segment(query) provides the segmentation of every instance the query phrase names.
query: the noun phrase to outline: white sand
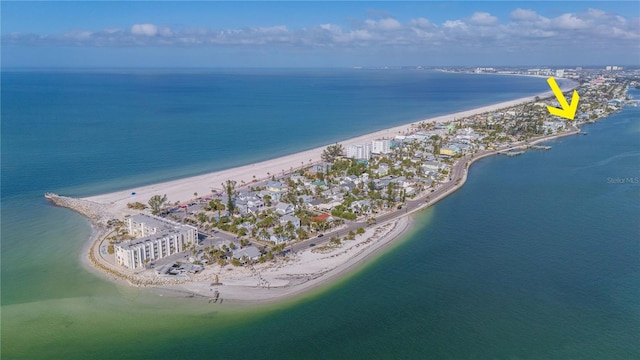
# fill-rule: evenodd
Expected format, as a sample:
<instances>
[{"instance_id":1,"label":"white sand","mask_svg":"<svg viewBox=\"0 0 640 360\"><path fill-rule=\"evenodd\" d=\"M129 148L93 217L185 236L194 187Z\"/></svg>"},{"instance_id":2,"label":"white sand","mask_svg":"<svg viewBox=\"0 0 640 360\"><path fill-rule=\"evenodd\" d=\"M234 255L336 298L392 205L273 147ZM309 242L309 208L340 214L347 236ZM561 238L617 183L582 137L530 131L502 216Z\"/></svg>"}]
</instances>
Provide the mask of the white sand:
<instances>
[{"instance_id":1,"label":"white sand","mask_svg":"<svg viewBox=\"0 0 640 360\"><path fill-rule=\"evenodd\" d=\"M321 160L321 155L326 146L313 149L258 163L186 178L109 193L85 198L86 200L112 205L114 210L126 209L126 203L138 201L146 204L153 195L166 195L171 203L176 201L185 202L194 198L194 191L200 196L210 195L212 189L221 191L221 184L229 180L235 180L239 186L244 181L247 185L254 180L254 175L259 180L270 178L268 174L279 175L283 169L288 172L290 168L300 168L302 161L307 167L310 159L314 163ZM340 142L346 149L347 145L370 142L375 139L386 138L392 138L399 134L408 132L413 124L424 122L444 123L455 119L493 111L534 100L535 96L518 99L428 119L383 130L350 139ZM536 96L542 98L552 95L550 91ZM133 191L137 195L131 195Z\"/></svg>"},{"instance_id":2,"label":"white sand","mask_svg":"<svg viewBox=\"0 0 640 360\"><path fill-rule=\"evenodd\" d=\"M182 291L211 297L216 290L225 301L240 302L268 302L289 298L318 287L345 274L382 249L404 233L410 226L411 221L410 217L404 216L396 220L367 229L365 234L356 236L355 240L343 241L342 245L334 249L322 252L318 249L310 248L300 252L288 260L275 263L256 264L253 269L242 267L237 268L229 265L222 269L218 266L206 270L200 274L193 276L194 281L176 285L165 285L164 289ZM217 274L222 285L211 286L212 280Z\"/></svg>"},{"instance_id":3,"label":"white sand","mask_svg":"<svg viewBox=\"0 0 640 360\"><path fill-rule=\"evenodd\" d=\"M240 301L257 302L271 301L293 296L309 290L343 274L353 268L400 236L410 225L410 217L405 216L385 224L381 224L367 230L366 234L357 237L356 241L346 241L340 248L328 253L313 252L309 249L302 251L285 263L255 265L253 269L228 267L222 269L218 266L209 267L201 274L196 275L192 282L176 285L161 286L163 289L200 294L204 296L213 296L213 291L219 291L221 299ZM248 184L253 181L255 175L258 181L269 177L267 173L278 175L282 169L299 168L302 161L307 167L310 159L314 162L320 161L320 156L325 147L314 149L258 163L197 176L85 198L96 203L111 205L109 210L121 214L126 211L126 204L135 201L146 203L151 196L166 194L170 202L191 200L195 191L201 196L209 195L212 189L221 190L219 185L229 179ZM421 121L441 123L477 114L494 111L534 100L536 96L532 96L424 120ZM368 142L381 138L391 138L399 134L408 132L413 124L407 124L361 136L340 142L345 147L351 144ZM216 274L224 285L211 287ZM463 181L441 196L441 198L463 185ZM542 98L550 96L551 92L536 95ZM430 203L435 203L439 199L433 199ZM150 273L141 276L154 276ZM463 177L466 181L466 170ZM136 192L135 197L130 194Z\"/></svg>"}]
</instances>

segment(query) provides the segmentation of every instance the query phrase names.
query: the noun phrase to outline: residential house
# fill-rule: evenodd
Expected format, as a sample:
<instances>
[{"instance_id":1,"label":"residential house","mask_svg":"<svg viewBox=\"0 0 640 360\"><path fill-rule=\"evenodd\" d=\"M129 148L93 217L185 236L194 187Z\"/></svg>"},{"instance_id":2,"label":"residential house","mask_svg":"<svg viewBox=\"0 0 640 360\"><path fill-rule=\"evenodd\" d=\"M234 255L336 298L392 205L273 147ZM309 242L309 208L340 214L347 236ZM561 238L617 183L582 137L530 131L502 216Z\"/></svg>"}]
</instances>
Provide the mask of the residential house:
<instances>
[{"instance_id":1,"label":"residential house","mask_svg":"<svg viewBox=\"0 0 640 360\"><path fill-rule=\"evenodd\" d=\"M286 185L278 181L269 181L266 186L266 190L273 200L279 201L282 195L286 193L288 189Z\"/></svg>"},{"instance_id":2,"label":"residential house","mask_svg":"<svg viewBox=\"0 0 640 360\"><path fill-rule=\"evenodd\" d=\"M377 171L376 171L379 176L386 176L389 172L389 168L387 164L379 164Z\"/></svg>"},{"instance_id":3,"label":"residential house","mask_svg":"<svg viewBox=\"0 0 640 360\"><path fill-rule=\"evenodd\" d=\"M300 228L301 224L301 220L296 216L290 215L283 215L279 220L282 226L286 226L287 222L291 222L295 229L296 229Z\"/></svg>"},{"instance_id":4,"label":"residential house","mask_svg":"<svg viewBox=\"0 0 640 360\"><path fill-rule=\"evenodd\" d=\"M367 214L370 213L371 209L371 201L367 199L363 200L361 200L352 202L350 206L350 210L354 213L359 214L363 213L363 212Z\"/></svg>"},{"instance_id":5,"label":"residential house","mask_svg":"<svg viewBox=\"0 0 640 360\"><path fill-rule=\"evenodd\" d=\"M281 202L276 205L275 210L278 214L282 215L286 215L291 214L295 211L295 206L292 204Z\"/></svg>"},{"instance_id":6,"label":"residential house","mask_svg":"<svg viewBox=\"0 0 640 360\"><path fill-rule=\"evenodd\" d=\"M232 258L237 259L244 263L250 260L254 261L258 260L261 256L259 249L254 246L249 246L244 248L233 251Z\"/></svg>"}]
</instances>

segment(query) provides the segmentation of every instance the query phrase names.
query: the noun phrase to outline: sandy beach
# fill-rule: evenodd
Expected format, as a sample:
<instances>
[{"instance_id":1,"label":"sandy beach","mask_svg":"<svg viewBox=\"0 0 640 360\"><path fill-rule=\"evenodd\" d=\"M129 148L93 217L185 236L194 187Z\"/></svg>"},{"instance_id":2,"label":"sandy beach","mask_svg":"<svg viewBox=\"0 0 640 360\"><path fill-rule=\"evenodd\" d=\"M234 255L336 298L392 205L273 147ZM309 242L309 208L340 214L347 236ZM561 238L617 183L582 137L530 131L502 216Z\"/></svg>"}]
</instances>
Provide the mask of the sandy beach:
<instances>
[{"instance_id":1,"label":"sandy beach","mask_svg":"<svg viewBox=\"0 0 640 360\"><path fill-rule=\"evenodd\" d=\"M202 273L191 275L188 281L164 281L158 278L152 270L134 273L101 260L96 244L100 242L98 225L108 217L119 217L136 212L126 207L127 203L138 201L146 204L150 196L166 194L170 202L185 202L194 198L194 191L203 196L210 194L212 190L221 191L220 184L228 180L236 180L239 186L280 174L282 170L287 171L319 161L325 146L262 162L197 176L69 201L79 203L90 210L78 211L90 219L94 225L89 256L90 263L113 279L126 281L135 286L154 286L162 293L213 298L215 294L230 303L260 303L277 301L307 292L343 275L385 248L411 227L412 214L436 203L461 187L467 179L469 165L478 160L498 152L489 151L462 159L453 170L453 178L461 177L461 182L447 184L427 203L419 199L407 207L407 212L367 228L365 234L357 236L355 240L343 241L341 245L330 248L307 248L299 251L292 256L248 267L218 266L208 266ZM493 111L532 101L537 97L544 98L550 96L551 92L536 95L419 121L441 123L451 121L455 119ZM417 122L415 122L341 141L342 146L366 142L381 138L392 138L399 134L408 133ZM576 133L572 132L536 139L531 143ZM220 285L212 284L214 278L219 278ZM514 144L515 149L524 144Z\"/></svg>"},{"instance_id":2,"label":"sandy beach","mask_svg":"<svg viewBox=\"0 0 640 360\"><path fill-rule=\"evenodd\" d=\"M370 228L363 234L350 241L344 241L341 246L332 249L324 250L311 248L301 251L292 257L274 263L254 264L251 268L228 266L222 269L216 265L193 277L193 281L180 284L163 286L163 289L172 292L193 294L210 298L217 290L222 300L235 304L244 304L267 303L292 298L330 283L359 267L363 263L382 251L391 243L403 235L411 226L412 218L405 216L388 223ZM210 280L219 274L222 285L212 285Z\"/></svg>"},{"instance_id":3,"label":"sandy beach","mask_svg":"<svg viewBox=\"0 0 640 360\"><path fill-rule=\"evenodd\" d=\"M480 159L511 149L520 149L544 141L577 133L580 129L576 128L568 132L535 138L525 143L515 143L507 149L491 150L461 159L453 169L453 176L462 181L446 183L427 203L421 198L407 202L407 212L398 213L388 220L366 228L365 234L356 236L355 240L344 241L338 246L304 248L291 256L247 267L221 266L216 265L206 267L204 271L183 280L168 280L157 277L153 270L131 271L111 263L101 258L99 249L107 232L103 222L114 216L119 216L133 211L116 207L117 203L110 206L83 199L64 198L56 200L57 205L69 207L79 212L91 220L93 227L93 234L85 249L88 254L81 262L87 266L91 265L92 270L96 269L110 280L127 283L134 286L154 287L159 294L170 296L194 296L211 300L217 298L232 304L245 304L268 303L295 297L323 286L343 276L385 249L390 244L405 234L413 222L413 214L440 201L463 186L467 179L471 165ZM212 284L216 277L221 284ZM105 209L117 210L113 214Z\"/></svg>"},{"instance_id":4,"label":"sandy beach","mask_svg":"<svg viewBox=\"0 0 640 360\"><path fill-rule=\"evenodd\" d=\"M263 180L279 174L283 170L288 172L291 168L298 169L303 162L307 166L311 163L319 162L325 146L309 150L257 163L191 177L114 192L84 198L87 200L112 206L115 211L125 209L127 203L139 201L146 204L153 195L166 195L171 203L176 201L185 202L194 198L194 191L203 196L210 194L212 190L221 191L221 184L228 180L236 180L238 185L251 183L254 179ZM346 148L348 145L369 142L375 139L391 138L409 131L414 123L424 122L445 123L455 119L500 109L531 101L537 97L544 98L552 95L551 91L540 94L450 114L427 119L367 134L338 142Z\"/></svg>"}]
</instances>

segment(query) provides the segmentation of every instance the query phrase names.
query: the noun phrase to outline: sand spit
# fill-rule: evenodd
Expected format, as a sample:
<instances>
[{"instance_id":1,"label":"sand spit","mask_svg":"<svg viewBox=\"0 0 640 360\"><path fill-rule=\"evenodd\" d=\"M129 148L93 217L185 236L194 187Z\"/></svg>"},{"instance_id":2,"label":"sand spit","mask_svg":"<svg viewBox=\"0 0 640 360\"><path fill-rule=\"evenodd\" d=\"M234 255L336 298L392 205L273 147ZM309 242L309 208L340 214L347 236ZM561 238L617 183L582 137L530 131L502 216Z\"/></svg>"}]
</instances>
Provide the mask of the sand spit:
<instances>
[{"instance_id":1,"label":"sand spit","mask_svg":"<svg viewBox=\"0 0 640 360\"><path fill-rule=\"evenodd\" d=\"M192 200L194 192L203 195L215 190L220 191L220 184L230 179L246 185L289 170L307 166L319 160L324 146L275 159L202 175L79 199L52 194L45 195L53 204L75 210L90 220L94 229L87 258L90 264L114 280L123 280L134 286L152 286L173 294L204 297L243 303L256 303L269 302L292 297L311 290L343 275L386 247L405 232L411 225L411 214L434 204L463 186L466 181L470 166L479 159L495 154L500 151L487 151L472 157L462 158L456 167L462 181L445 183L443 191L428 202L416 202L412 210L399 212L388 221L367 228L365 234L357 236L355 240L344 241L339 246L305 249L285 258L279 258L275 261L243 267L210 265L202 272L186 278L166 278L157 276L153 270L131 271L106 260L99 250L107 244L111 231L108 226L109 220L120 219L137 212L127 208L127 203L139 201L145 204L152 195L166 194L171 202ZM424 122L447 122L455 119L498 110L533 100L536 96L532 96L424 120ZM340 142L343 146L371 141L380 138L392 138L399 134L407 133L414 127L413 123L368 134ZM532 139L528 143L514 144L510 149L526 147L539 142L580 132L577 128L566 133ZM542 97L550 95L545 93L537 96Z\"/></svg>"}]
</instances>

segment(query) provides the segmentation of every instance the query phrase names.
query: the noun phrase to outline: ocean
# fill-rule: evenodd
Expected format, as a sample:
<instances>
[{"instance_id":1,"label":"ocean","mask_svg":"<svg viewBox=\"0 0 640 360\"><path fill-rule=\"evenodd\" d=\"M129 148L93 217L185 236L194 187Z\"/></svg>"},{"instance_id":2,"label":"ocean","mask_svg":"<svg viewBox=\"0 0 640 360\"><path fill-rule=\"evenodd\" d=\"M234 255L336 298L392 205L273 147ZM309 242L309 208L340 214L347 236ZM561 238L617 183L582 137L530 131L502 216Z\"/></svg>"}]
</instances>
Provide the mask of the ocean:
<instances>
[{"instance_id":1,"label":"ocean","mask_svg":"<svg viewBox=\"0 0 640 360\"><path fill-rule=\"evenodd\" d=\"M41 195L48 191L75 196L85 196L233 167L315 147L391 126L547 91L546 79L452 74L431 71L331 69L317 70L137 70L7 71L2 73L1 329L3 358L117 359L132 358L376 358L491 359L592 358L625 359L640 358L640 271L639 252L640 179L640 109L628 108L584 129L589 136L573 136L549 141L550 151L531 151L517 158L491 157L474 164L464 188L415 217L416 226L393 247L344 279L301 297L278 304L250 307L212 305L198 298L168 297L152 289L139 289L113 283L80 264L91 229L86 220L71 211L50 206Z\"/></svg>"}]
</instances>

